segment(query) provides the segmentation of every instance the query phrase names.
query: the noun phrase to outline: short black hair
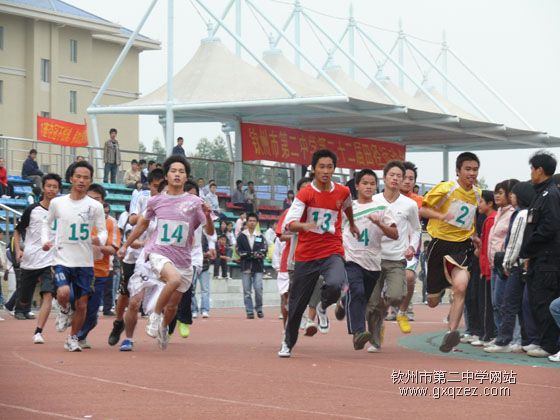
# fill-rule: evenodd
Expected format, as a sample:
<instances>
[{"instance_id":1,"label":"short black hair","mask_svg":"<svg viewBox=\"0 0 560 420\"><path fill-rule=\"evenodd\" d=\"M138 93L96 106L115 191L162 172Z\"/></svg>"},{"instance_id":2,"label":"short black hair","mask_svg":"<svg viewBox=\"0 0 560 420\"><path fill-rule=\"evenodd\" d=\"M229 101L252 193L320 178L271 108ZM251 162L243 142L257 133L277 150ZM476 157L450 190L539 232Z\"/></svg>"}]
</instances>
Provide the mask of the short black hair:
<instances>
[{"instance_id":1,"label":"short black hair","mask_svg":"<svg viewBox=\"0 0 560 420\"><path fill-rule=\"evenodd\" d=\"M321 149L316 151L315 151L312 156L311 167L314 169L318 162L320 158L331 158L333 162L335 169L337 165L337 157L335 153L330 150L326 149Z\"/></svg>"},{"instance_id":2,"label":"short black hair","mask_svg":"<svg viewBox=\"0 0 560 420\"><path fill-rule=\"evenodd\" d=\"M237 180L236 182L236 186L240 186L238 185L243 184L243 181L241 180Z\"/></svg>"},{"instance_id":3,"label":"short black hair","mask_svg":"<svg viewBox=\"0 0 560 420\"><path fill-rule=\"evenodd\" d=\"M147 182L150 183L154 181L155 180L162 180L165 178L163 172L163 170L157 168L155 169L154 169L148 173Z\"/></svg>"},{"instance_id":4,"label":"short black hair","mask_svg":"<svg viewBox=\"0 0 560 420\"><path fill-rule=\"evenodd\" d=\"M403 162L399 160L392 160L388 162L387 163L383 169L383 176L385 177L390 170L395 167L399 168L402 172L404 179L405 171L406 173L405 167Z\"/></svg>"},{"instance_id":5,"label":"short black hair","mask_svg":"<svg viewBox=\"0 0 560 420\"><path fill-rule=\"evenodd\" d=\"M177 139L177 141L180 140L184 140L183 137L179 136Z\"/></svg>"},{"instance_id":6,"label":"short black hair","mask_svg":"<svg viewBox=\"0 0 560 420\"><path fill-rule=\"evenodd\" d=\"M494 199L494 194L492 191L488 190L483 190L481 194L482 199L484 199L484 201L488 203L492 203L493 208L496 209L496 205Z\"/></svg>"},{"instance_id":7,"label":"short black hair","mask_svg":"<svg viewBox=\"0 0 560 420\"><path fill-rule=\"evenodd\" d=\"M364 176L369 175L374 177L377 184L378 184L378 176L373 170L365 168L367 169L363 169L357 173L356 172L355 177L354 176L356 186L361 180Z\"/></svg>"},{"instance_id":8,"label":"short black hair","mask_svg":"<svg viewBox=\"0 0 560 420\"><path fill-rule=\"evenodd\" d=\"M145 165L146 164L146 160L144 159L140 159L138 163L142 165Z\"/></svg>"},{"instance_id":9,"label":"short black hair","mask_svg":"<svg viewBox=\"0 0 560 420\"><path fill-rule=\"evenodd\" d=\"M185 183L184 190L185 192L190 191L188 190L194 189L196 190L196 194L198 197L199 193L199 188L197 184L192 181L188 181Z\"/></svg>"},{"instance_id":10,"label":"short black hair","mask_svg":"<svg viewBox=\"0 0 560 420\"><path fill-rule=\"evenodd\" d=\"M218 237L218 241L220 239L226 239L227 241L227 236L225 235L219 235Z\"/></svg>"},{"instance_id":11,"label":"short black hair","mask_svg":"<svg viewBox=\"0 0 560 420\"><path fill-rule=\"evenodd\" d=\"M103 200L105 200L106 196L106 192L105 188L101 185L96 183L94 183L90 185L88 189L88 192L93 191L91 192L95 192L101 195Z\"/></svg>"},{"instance_id":12,"label":"short black hair","mask_svg":"<svg viewBox=\"0 0 560 420\"><path fill-rule=\"evenodd\" d=\"M312 182L312 178L308 177L303 177L298 181L296 187L298 192L301 189L303 184L306 183L310 183Z\"/></svg>"},{"instance_id":13,"label":"short black hair","mask_svg":"<svg viewBox=\"0 0 560 420\"><path fill-rule=\"evenodd\" d=\"M30 149L29 154L29 155L33 154L37 154L38 153L36 149Z\"/></svg>"},{"instance_id":14,"label":"short black hair","mask_svg":"<svg viewBox=\"0 0 560 420\"><path fill-rule=\"evenodd\" d=\"M103 204L104 209L105 208L109 208L109 209L111 208L109 203L105 202Z\"/></svg>"},{"instance_id":15,"label":"short black hair","mask_svg":"<svg viewBox=\"0 0 560 420\"><path fill-rule=\"evenodd\" d=\"M287 194L291 194L289 193L294 194L294 191L291 189L287 191Z\"/></svg>"},{"instance_id":16,"label":"short black hair","mask_svg":"<svg viewBox=\"0 0 560 420\"><path fill-rule=\"evenodd\" d=\"M132 159L131 162L131 164L138 164L138 161L136 159Z\"/></svg>"},{"instance_id":17,"label":"short black hair","mask_svg":"<svg viewBox=\"0 0 560 420\"><path fill-rule=\"evenodd\" d=\"M515 179L509 179L500 182L496 185L494 190L494 194L498 192L501 188L504 191L508 204L510 203L509 194L512 190L515 185L520 182L519 180Z\"/></svg>"},{"instance_id":18,"label":"short black hair","mask_svg":"<svg viewBox=\"0 0 560 420\"><path fill-rule=\"evenodd\" d=\"M543 150L539 150L530 158L529 162L534 169L542 168L546 176L551 176L556 172L557 162L553 154L547 151Z\"/></svg>"},{"instance_id":19,"label":"short black hair","mask_svg":"<svg viewBox=\"0 0 560 420\"><path fill-rule=\"evenodd\" d=\"M204 178L200 177L197 179L197 182L201 180L204 181Z\"/></svg>"},{"instance_id":20,"label":"short black hair","mask_svg":"<svg viewBox=\"0 0 560 420\"><path fill-rule=\"evenodd\" d=\"M112 132L117 133L117 129L113 128L112 127L109 131L109 134L114 133Z\"/></svg>"},{"instance_id":21,"label":"short black hair","mask_svg":"<svg viewBox=\"0 0 560 420\"><path fill-rule=\"evenodd\" d=\"M254 185L254 182L252 181L250 181L246 184L249 186L250 185Z\"/></svg>"},{"instance_id":22,"label":"short black hair","mask_svg":"<svg viewBox=\"0 0 560 420\"><path fill-rule=\"evenodd\" d=\"M560 185L560 173L558 173L552 176L552 178L554 183L558 186Z\"/></svg>"},{"instance_id":23,"label":"short black hair","mask_svg":"<svg viewBox=\"0 0 560 420\"><path fill-rule=\"evenodd\" d=\"M462 168L462 164L466 161L473 161L477 162L480 167L480 161L477 155L471 152L464 152L460 154L459 154L456 159L456 170L460 170Z\"/></svg>"},{"instance_id":24,"label":"short black hair","mask_svg":"<svg viewBox=\"0 0 560 420\"><path fill-rule=\"evenodd\" d=\"M78 161L80 162L75 162L70 166L69 177L70 179L74 174L76 169L81 167L86 168L90 171L91 178L93 179L94 174L94 170L92 165L89 162L85 161Z\"/></svg>"},{"instance_id":25,"label":"short black hair","mask_svg":"<svg viewBox=\"0 0 560 420\"><path fill-rule=\"evenodd\" d=\"M405 173L406 175L406 170L411 170L412 172L413 170L415 182L416 181L418 174L418 169L416 165L412 162L408 161L404 161L403 164L405 168Z\"/></svg>"},{"instance_id":26,"label":"short black hair","mask_svg":"<svg viewBox=\"0 0 560 420\"><path fill-rule=\"evenodd\" d=\"M259 221L258 215L256 213L252 212L248 213L247 214L247 220L249 220L249 218L254 218L258 221L257 222Z\"/></svg>"},{"instance_id":27,"label":"short black hair","mask_svg":"<svg viewBox=\"0 0 560 420\"><path fill-rule=\"evenodd\" d=\"M62 190L62 181L61 177L57 174L53 173L48 173L42 177L42 185L44 188L46 181L51 180L53 180L57 182L59 187L59 190Z\"/></svg>"},{"instance_id":28,"label":"short black hair","mask_svg":"<svg viewBox=\"0 0 560 420\"><path fill-rule=\"evenodd\" d=\"M210 184L209 182L209 188L213 187L213 186L217 187L217 184L215 182L211 182Z\"/></svg>"},{"instance_id":29,"label":"short black hair","mask_svg":"<svg viewBox=\"0 0 560 420\"><path fill-rule=\"evenodd\" d=\"M191 171L191 167L189 163L185 157L181 155L174 155L169 157L168 157L165 161L163 165L163 171L164 175L167 175L172 164L175 163L180 163L184 165L185 170L187 177L189 176Z\"/></svg>"},{"instance_id":30,"label":"short black hair","mask_svg":"<svg viewBox=\"0 0 560 420\"><path fill-rule=\"evenodd\" d=\"M148 163L148 165L151 165L157 163L153 160L149 160Z\"/></svg>"}]
</instances>

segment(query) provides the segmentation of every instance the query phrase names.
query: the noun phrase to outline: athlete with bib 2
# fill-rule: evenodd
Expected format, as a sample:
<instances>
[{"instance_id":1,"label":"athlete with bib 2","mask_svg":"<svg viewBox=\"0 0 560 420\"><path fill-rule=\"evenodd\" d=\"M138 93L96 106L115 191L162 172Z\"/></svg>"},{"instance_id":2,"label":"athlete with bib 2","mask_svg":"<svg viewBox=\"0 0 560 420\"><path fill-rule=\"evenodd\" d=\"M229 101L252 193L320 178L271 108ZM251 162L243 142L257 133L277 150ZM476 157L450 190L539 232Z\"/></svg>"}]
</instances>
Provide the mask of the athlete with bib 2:
<instances>
[{"instance_id":1,"label":"athlete with bib 2","mask_svg":"<svg viewBox=\"0 0 560 420\"><path fill-rule=\"evenodd\" d=\"M453 297L449 317L449 330L445 335L439 349L443 352L449 352L460 342L460 336L457 330L460 323L464 308L465 295L470 276L468 269L474 251L474 247L479 245L480 241L475 235L475 225L474 221L478 202L482 193L476 185L480 163L478 158L474 153L466 152L458 156L456 162L457 181L440 182L428 193L424 197L420 211L421 216L429 219L427 229L432 238L426 252L428 269L427 280L428 305L435 308L440 302L446 288L452 287Z\"/></svg>"}]
</instances>

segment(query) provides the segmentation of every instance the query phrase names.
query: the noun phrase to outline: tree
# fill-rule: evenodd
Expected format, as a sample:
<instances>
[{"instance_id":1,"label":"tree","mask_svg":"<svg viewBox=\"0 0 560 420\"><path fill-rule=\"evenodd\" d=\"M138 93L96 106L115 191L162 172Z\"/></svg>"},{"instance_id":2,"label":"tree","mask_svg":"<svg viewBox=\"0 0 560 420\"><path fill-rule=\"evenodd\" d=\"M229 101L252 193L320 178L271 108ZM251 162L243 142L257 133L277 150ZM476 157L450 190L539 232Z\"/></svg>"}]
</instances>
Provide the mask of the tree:
<instances>
[{"instance_id":1,"label":"tree","mask_svg":"<svg viewBox=\"0 0 560 420\"><path fill-rule=\"evenodd\" d=\"M160 141L158 137L157 137L153 140L152 147L152 153L156 154L157 155L163 155L165 158L166 154L166 150L165 147Z\"/></svg>"},{"instance_id":2,"label":"tree","mask_svg":"<svg viewBox=\"0 0 560 420\"><path fill-rule=\"evenodd\" d=\"M480 189L484 190L488 189L488 186L486 181L484 177L482 177L478 179L478 185Z\"/></svg>"},{"instance_id":3,"label":"tree","mask_svg":"<svg viewBox=\"0 0 560 420\"><path fill-rule=\"evenodd\" d=\"M139 152L144 153L148 152L147 151L147 149L145 145L143 144L145 143L139 142Z\"/></svg>"},{"instance_id":4,"label":"tree","mask_svg":"<svg viewBox=\"0 0 560 420\"><path fill-rule=\"evenodd\" d=\"M191 164L192 174L194 178L215 179L218 185L230 185L231 176L233 168L231 164L222 161L230 162L229 153L223 136L217 136L212 142L206 138L201 138L196 147L195 152L191 157L196 159L191 160Z\"/></svg>"}]
</instances>

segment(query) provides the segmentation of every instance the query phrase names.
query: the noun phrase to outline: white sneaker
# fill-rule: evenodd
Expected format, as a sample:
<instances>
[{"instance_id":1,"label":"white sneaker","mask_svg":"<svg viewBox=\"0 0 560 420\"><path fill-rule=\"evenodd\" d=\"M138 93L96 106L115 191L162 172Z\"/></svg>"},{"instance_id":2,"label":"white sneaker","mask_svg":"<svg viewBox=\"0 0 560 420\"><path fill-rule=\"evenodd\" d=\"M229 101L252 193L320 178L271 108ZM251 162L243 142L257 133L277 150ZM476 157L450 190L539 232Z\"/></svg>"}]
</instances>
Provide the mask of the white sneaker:
<instances>
[{"instance_id":1,"label":"white sneaker","mask_svg":"<svg viewBox=\"0 0 560 420\"><path fill-rule=\"evenodd\" d=\"M486 347L490 346L495 345L496 341L495 337L493 340L492 338L492 340L488 342L484 342L484 347Z\"/></svg>"},{"instance_id":2,"label":"white sneaker","mask_svg":"<svg viewBox=\"0 0 560 420\"><path fill-rule=\"evenodd\" d=\"M68 336L64 344L64 347L67 351L72 352L79 352L82 350L78 342L78 340L76 336Z\"/></svg>"},{"instance_id":3,"label":"white sneaker","mask_svg":"<svg viewBox=\"0 0 560 420\"><path fill-rule=\"evenodd\" d=\"M494 344L483 348L484 351L490 353L507 353L512 352L511 347L508 345L502 345L504 346Z\"/></svg>"},{"instance_id":4,"label":"white sneaker","mask_svg":"<svg viewBox=\"0 0 560 420\"><path fill-rule=\"evenodd\" d=\"M209 318L209 313L207 311L203 311L202 314L202 318Z\"/></svg>"},{"instance_id":5,"label":"white sneaker","mask_svg":"<svg viewBox=\"0 0 560 420\"><path fill-rule=\"evenodd\" d=\"M304 327L304 335L306 336L310 336L310 337L316 334L318 330L317 324L311 320L309 319L307 319L307 320Z\"/></svg>"},{"instance_id":6,"label":"white sneaker","mask_svg":"<svg viewBox=\"0 0 560 420\"><path fill-rule=\"evenodd\" d=\"M541 358L542 358L550 356L552 355L546 351L539 346L539 348L538 349L534 349L527 351L527 355L532 357Z\"/></svg>"},{"instance_id":7,"label":"white sneaker","mask_svg":"<svg viewBox=\"0 0 560 420\"><path fill-rule=\"evenodd\" d=\"M192 318L195 319L198 317L198 313L197 312L193 312L192 314Z\"/></svg>"},{"instance_id":8,"label":"white sneaker","mask_svg":"<svg viewBox=\"0 0 560 420\"><path fill-rule=\"evenodd\" d=\"M522 352L522 348L521 344L517 343L514 344L510 343L509 346L511 352L516 353Z\"/></svg>"},{"instance_id":9,"label":"white sneaker","mask_svg":"<svg viewBox=\"0 0 560 420\"><path fill-rule=\"evenodd\" d=\"M522 350L526 352L530 351L531 350L540 348L540 346L532 343L533 344L525 345L527 346L522 346Z\"/></svg>"},{"instance_id":10,"label":"white sneaker","mask_svg":"<svg viewBox=\"0 0 560 420\"><path fill-rule=\"evenodd\" d=\"M289 358L291 355L291 350L288 346L285 341L283 341L281 347L280 351L277 353L279 357L284 358Z\"/></svg>"},{"instance_id":11,"label":"white sneaker","mask_svg":"<svg viewBox=\"0 0 560 420\"><path fill-rule=\"evenodd\" d=\"M484 346L485 342L479 339L471 342L470 343L471 345L476 347L480 347Z\"/></svg>"},{"instance_id":12,"label":"white sneaker","mask_svg":"<svg viewBox=\"0 0 560 420\"><path fill-rule=\"evenodd\" d=\"M59 304L59 309L55 323L57 332L63 332L72 324L72 320L74 315L74 311L69 307L65 310Z\"/></svg>"},{"instance_id":13,"label":"white sneaker","mask_svg":"<svg viewBox=\"0 0 560 420\"><path fill-rule=\"evenodd\" d=\"M81 340L79 340L78 343L82 350L83 349L90 349L92 348L88 341L85 339Z\"/></svg>"},{"instance_id":14,"label":"white sneaker","mask_svg":"<svg viewBox=\"0 0 560 420\"><path fill-rule=\"evenodd\" d=\"M0 316L0 321L5 321L5 319Z\"/></svg>"},{"instance_id":15,"label":"white sneaker","mask_svg":"<svg viewBox=\"0 0 560 420\"><path fill-rule=\"evenodd\" d=\"M553 355L548 356L548 359L552 362L560 362L560 350L559 352Z\"/></svg>"},{"instance_id":16,"label":"white sneaker","mask_svg":"<svg viewBox=\"0 0 560 420\"><path fill-rule=\"evenodd\" d=\"M167 326L163 326L163 317L161 317L161 320L158 326L157 334L157 338L158 344L161 350L166 350L169 342L169 335L168 331L169 331Z\"/></svg>"},{"instance_id":17,"label":"white sneaker","mask_svg":"<svg viewBox=\"0 0 560 420\"><path fill-rule=\"evenodd\" d=\"M162 316L161 314L159 315L153 312L154 313L151 313L148 319L145 329L147 335L155 339L158 335L158 330L159 326L162 321Z\"/></svg>"},{"instance_id":18,"label":"white sneaker","mask_svg":"<svg viewBox=\"0 0 560 420\"><path fill-rule=\"evenodd\" d=\"M374 345L370 345L367 349L367 352L370 353L376 353L380 351L380 348Z\"/></svg>"},{"instance_id":19,"label":"white sneaker","mask_svg":"<svg viewBox=\"0 0 560 420\"><path fill-rule=\"evenodd\" d=\"M36 344L44 344L45 342L45 341L41 333L36 333L33 337L33 343Z\"/></svg>"},{"instance_id":20,"label":"white sneaker","mask_svg":"<svg viewBox=\"0 0 560 420\"><path fill-rule=\"evenodd\" d=\"M322 304L320 303L319 303L316 309L318 318L319 320L319 330L322 334L326 334L329 332L330 326L328 317L325 309L322 308Z\"/></svg>"},{"instance_id":21,"label":"white sneaker","mask_svg":"<svg viewBox=\"0 0 560 420\"><path fill-rule=\"evenodd\" d=\"M476 335L465 334L461 339L461 343L471 343L479 340L479 337Z\"/></svg>"}]
</instances>

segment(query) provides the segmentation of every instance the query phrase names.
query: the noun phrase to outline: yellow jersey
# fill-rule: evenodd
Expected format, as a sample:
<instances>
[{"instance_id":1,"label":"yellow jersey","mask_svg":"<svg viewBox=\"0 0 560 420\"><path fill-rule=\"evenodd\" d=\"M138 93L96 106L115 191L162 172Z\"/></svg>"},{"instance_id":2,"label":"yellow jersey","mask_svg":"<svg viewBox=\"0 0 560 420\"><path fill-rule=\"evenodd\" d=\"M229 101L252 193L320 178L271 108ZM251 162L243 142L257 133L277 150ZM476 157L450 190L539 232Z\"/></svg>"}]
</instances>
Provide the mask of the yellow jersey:
<instances>
[{"instance_id":1,"label":"yellow jersey","mask_svg":"<svg viewBox=\"0 0 560 420\"><path fill-rule=\"evenodd\" d=\"M440 182L430 191L423 198L422 205L430 208L444 214L451 213L454 217L450 220L446 221L435 219L430 219L427 226L427 230L431 237L453 242L461 242L466 240L475 234L476 225L475 222L477 206L481 196L481 190L475 186L469 191L465 190L455 181Z\"/></svg>"}]
</instances>

